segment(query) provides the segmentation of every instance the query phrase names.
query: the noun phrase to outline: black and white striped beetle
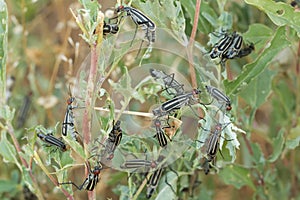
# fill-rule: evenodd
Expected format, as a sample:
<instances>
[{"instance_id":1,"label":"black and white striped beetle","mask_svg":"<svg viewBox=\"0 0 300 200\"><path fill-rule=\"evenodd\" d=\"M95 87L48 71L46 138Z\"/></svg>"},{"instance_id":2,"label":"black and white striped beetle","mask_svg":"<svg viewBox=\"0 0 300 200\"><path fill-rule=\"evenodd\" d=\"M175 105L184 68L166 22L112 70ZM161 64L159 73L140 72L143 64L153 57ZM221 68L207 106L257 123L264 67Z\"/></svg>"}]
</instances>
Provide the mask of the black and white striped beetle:
<instances>
[{"instance_id":1,"label":"black and white striped beetle","mask_svg":"<svg viewBox=\"0 0 300 200\"><path fill-rule=\"evenodd\" d=\"M210 58L214 59L218 57L221 59L221 63L224 63L228 59L233 59L237 57L240 58L249 55L254 49L254 44L252 43L246 47L242 48L243 41L243 37L234 31L234 32L230 34L226 33L222 34L225 35L220 40L213 48L210 53Z\"/></svg>"},{"instance_id":2,"label":"black and white striped beetle","mask_svg":"<svg viewBox=\"0 0 300 200\"><path fill-rule=\"evenodd\" d=\"M67 136L68 133L70 133L73 139L81 144L82 144L82 141L79 134L76 129L75 124L75 119L73 111L73 109L78 108L80 107L72 105L75 100L75 96L74 98L71 94L70 96L71 97L67 99L67 107L63 123L62 124L62 134L63 136Z\"/></svg>"},{"instance_id":3,"label":"black and white striped beetle","mask_svg":"<svg viewBox=\"0 0 300 200\"><path fill-rule=\"evenodd\" d=\"M219 102L221 103L225 103L226 107L227 112L228 111L232 109L231 104L231 102L228 96L227 96L219 90L216 88L215 87L206 85L205 87L206 87L208 93L215 99Z\"/></svg>"},{"instance_id":4,"label":"black and white striped beetle","mask_svg":"<svg viewBox=\"0 0 300 200\"><path fill-rule=\"evenodd\" d=\"M110 160L114 157L114 152L117 147L120 143L122 138L122 129L120 127L121 121L118 120L115 124L113 121L113 128L109 134L109 136L107 140L106 139L105 149L105 153L109 155L108 156L107 159Z\"/></svg>"},{"instance_id":5,"label":"black and white striped beetle","mask_svg":"<svg viewBox=\"0 0 300 200\"><path fill-rule=\"evenodd\" d=\"M164 171L164 168L160 167L161 168L156 169L151 176L147 183L147 189L146 196L148 199L151 198L158 185L160 179Z\"/></svg>"},{"instance_id":6,"label":"black and white striped beetle","mask_svg":"<svg viewBox=\"0 0 300 200\"><path fill-rule=\"evenodd\" d=\"M215 128L214 130L208 139L208 141L206 145L206 151L209 163L210 162L216 157L216 156L218 149L219 145L219 141L221 134L222 128L222 124L218 123Z\"/></svg>"},{"instance_id":7,"label":"black and white striped beetle","mask_svg":"<svg viewBox=\"0 0 300 200\"><path fill-rule=\"evenodd\" d=\"M153 111L154 116L161 117L169 114L176 110L177 110L187 105L191 107L191 104L193 104L198 101L196 99L194 96L202 92L198 89L193 89L192 91L178 96L163 103L157 108L153 109L152 113Z\"/></svg>"},{"instance_id":8,"label":"black and white striped beetle","mask_svg":"<svg viewBox=\"0 0 300 200\"><path fill-rule=\"evenodd\" d=\"M156 168L158 164L157 161L151 161L143 159L134 159L132 160L126 160L120 167L127 170L134 169L134 171L139 170L145 171L147 172L154 168Z\"/></svg>"},{"instance_id":9,"label":"black and white striped beetle","mask_svg":"<svg viewBox=\"0 0 300 200\"><path fill-rule=\"evenodd\" d=\"M116 8L115 12L118 13L122 12L126 12L126 16L130 16L133 21L136 25L136 27L133 39L131 42L131 46L133 42L133 41L136 36L138 26L142 26L146 31L145 37L148 40L149 44L155 42L155 34L156 26L154 22L144 14L140 11L136 9L131 7L120 6Z\"/></svg>"},{"instance_id":10,"label":"black and white striped beetle","mask_svg":"<svg viewBox=\"0 0 300 200\"><path fill-rule=\"evenodd\" d=\"M163 173L164 173L165 169L165 167L161 165L162 166L156 166L156 168L155 170L151 175L148 181L147 180L147 185L146 198L151 198L156 189L161 178ZM166 158L163 156L161 154L157 160L158 163L160 163ZM169 183L166 182L166 184L170 186L173 192L175 193L174 189L172 187Z\"/></svg>"},{"instance_id":11,"label":"black and white striped beetle","mask_svg":"<svg viewBox=\"0 0 300 200\"><path fill-rule=\"evenodd\" d=\"M156 135L153 137L156 137L160 146L163 147L167 146L168 140L167 142L167 137L168 137L171 142L171 138L170 140L169 136L166 135L163 129L162 130L162 125L160 120L157 118L155 119L154 120L154 124L156 131Z\"/></svg>"},{"instance_id":12,"label":"black and white striped beetle","mask_svg":"<svg viewBox=\"0 0 300 200\"><path fill-rule=\"evenodd\" d=\"M241 49L243 41L243 40L242 36L241 36L235 32L234 31L231 35L231 39L232 39L231 43L227 49L223 52L222 51L221 58L221 62L225 62L228 59L232 59L236 57L239 53Z\"/></svg>"},{"instance_id":13,"label":"black and white striped beetle","mask_svg":"<svg viewBox=\"0 0 300 200\"><path fill-rule=\"evenodd\" d=\"M16 128L18 129L22 127L23 127L24 123L25 123L28 116L28 112L29 113L32 102L32 94L34 93L30 92L29 91L28 95L25 96L23 101L22 105L18 111L17 120Z\"/></svg>"},{"instance_id":14,"label":"black and white striped beetle","mask_svg":"<svg viewBox=\"0 0 300 200\"><path fill-rule=\"evenodd\" d=\"M120 167L123 169L128 169L126 170L134 169L133 173L134 172L136 171L140 172L140 171L144 172L148 172L153 169L157 168L158 164L162 162L165 157L160 155L157 160L147 160L147 158L143 159L138 159L126 160Z\"/></svg>"},{"instance_id":15,"label":"black and white striped beetle","mask_svg":"<svg viewBox=\"0 0 300 200\"><path fill-rule=\"evenodd\" d=\"M50 145L56 146L57 147L63 151L66 151L67 149L65 143L61 140L55 137L51 134L48 134L46 135L42 133L38 133L37 135L41 140Z\"/></svg>"},{"instance_id":16,"label":"black and white striped beetle","mask_svg":"<svg viewBox=\"0 0 300 200\"><path fill-rule=\"evenodd\" d=\"M231 46L233 37L231 34L225 33L221 35L224 35L223 38L221 38L217 44L215 44L210 53L210 57L213 59L218 58L216 57L221 57L222 53L224 52Z\"/></svg>"},{"instance_id":17,"label":"black and white striped beetle","mask_svg":"<svg viewBox=\"0 0 300 200\"><path fill-rule=\"evenodd\" d=\"M216 156L219 149L219 141L221 136L221 132L231 123L229 123L224 126L220 123L218 123L215 127L213 131L207 130L205 131L210 131L211 133L211 134L208 139L205 146L206 146L206 156L205 161L202 166L204 169L205 174L207 174L209 173L210 163L215 161ZM229 139L228 141L230 141ZM221 151L220 152L221 154Z\"/></svg>"},{"instance_id":18,"label":"black and white striped beetle","mask_svg":"<svg viewBox=\"0 0 300 200\"><path fill-rule=\"evenodd\" d=\"M150 73L153 78L158 79L162 79L164 83L165 87L165 89L168 93L168 94L177 96L183 94L184 94L184 90L183 86L185 85L179 83L179 82L174 79L174 73L170 74L169 75L164 72L160 70L154 69L150 69ZM169 89L172 89L176 91L174 92L173 92Z\"/></svg>"},{"instance_id":19,"label":"black and white striped beetle","mask_svg":"<svg viewBox=\"0 0 300 200\"><path fill-rule=\"evenodd\" d=\"M77 188L78 190L82 190L82 189L90 191L93 191L98 182L99 182L100 178L99 178L101 170L103 169L101 164L99 163L95 166L93 170L91 170L89 164L86 163L86 165L88 169L89 173L87 177L83 183L79 186L72 182L67 182L59 183L59 185L67 184L71 184Z\"/></svg>"}]
</instances>

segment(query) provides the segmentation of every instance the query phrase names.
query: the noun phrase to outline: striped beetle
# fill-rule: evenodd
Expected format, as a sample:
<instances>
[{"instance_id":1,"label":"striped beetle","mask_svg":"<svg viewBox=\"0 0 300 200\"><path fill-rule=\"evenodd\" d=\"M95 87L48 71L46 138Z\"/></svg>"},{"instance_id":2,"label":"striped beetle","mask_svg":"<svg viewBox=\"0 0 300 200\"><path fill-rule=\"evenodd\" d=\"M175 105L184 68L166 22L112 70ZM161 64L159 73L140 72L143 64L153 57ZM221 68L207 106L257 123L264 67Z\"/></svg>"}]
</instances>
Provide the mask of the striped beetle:
<instances>
[{"instance_id":1,"label":"striped beetle","mask_svg":"<svg viewBox=\"0 0 300 200\"><path fill-rule=\"evenodd\" d=\"M238 55L240 51L242 46L243 40L242 36L241 36L235 32L234 31L231 35L232 40L229 46L226 50L221 53L221 62L225 62L228 59L232 59L236 57Z\"/></svg>"},{"instance_id":2,"label":"striped beetle","mask_svg":"<svg viewBox=\"0 0 300 200\"><path fill-rule=\"evenodd\" d=\"M83 183L79 186L72 182L67 182L59 183L59 185L67 184L71 184L77 188L78 190L82 190L82 189L90 191L93 191L98 182L99 182L100 178L99 178L101 170L103 169L101 163L98 162L98 165L95 166L93 170L91 170L89 165L86 161L86 165L88 169L89 173L87 177Z\"/></svg>"},{"instance_id":3,"label":"striped beetle","mask_svg":"<svg viewBox=\"0 0 300 200\"><path fill-rule=\"evenodd\" d=\"M74 106L71 104L75 101L75 97L69 96L71 97L67 99L67 107L63 123L62 124L62 135L65 136L67 135L69 129L70 130L73 138L73 132L78 132L75 130L74 119L74 115L72 110L78 106Z\"/></svg>"},{"instance_id":4,"label":"striped beetle","mask_svg":"<svg viewBox=\"0 0 300 200\"><path fill-rule=\"evenodd\" d=\"M32 102L32 94L34 93L30 92L29 91L28 95L25 96L22 106L18 109L17 121L16 128L18 129L22 127L23 127L24 123L25 123L28 116L28 112L29 113Z\"/></svg>"},{"instance_id":5,"label":"striped beetle","mask_svg":"<svg viewBox=\"0 0 300 200\"><path fill-rule=\"evenodd\" d=\"M81 144L82 144L82 139L81 139L79 134L76 129L75 124L75 118L74 116L73 109L78 108L80 107L72 105L75 100L76 100L75 97L72 96L70 92L70 98L67 99L67 107L66 111L62 125L62 135L66 137L69 131L73 139Z\"/></svg>"},{"instance_id":6,"label":"striped beetle","mask_svg":"<svg viewBox=\"0 0 300 200\"><path fill-rule=\"evenodd\" d=\"M168 93L168 94L177 96L178 95L184 94L184 90L183 86L185 85L179 83L179 82L174 79L174 73L170 74L169 75L164 72L160 70L154 69L150 69L150 75L156 79L162 79L164 83L166 90ZM170 91L171 87L174 91L175 89L175 92Z\"/></svg>"},{"instance_id":7,"label":"striped beetle","mask_svg":"<svg viewBox=\"0 0 300 200\"><path fill-rule=\"evenodd\" d=\"M220 40L213 48L210 53L210 57L213 59L220 57L221 59L221 64L224 64L227 59L233 59L237 57L240 58L249 55L254 49L254 44L252 43L246 47L242 48L243 41L243 37L236 32L234 30L234 32L230 34L226 33L222 34L225 35Z\"/></svg>"},{"instance_id":8,"label":"striped beetle","mask_svg":"<svg viewBox=\"0 0 300 200\"><path fill-rule=\"evenodd\" d=\"M113 121L113 128L109 134L109 136L107 140L106 139L105 149L105 153L109 154L108 155L107 159L110 160L114 157L114 152L116 148L120 143L122 138L122 129L120 127L121 121L118 120L115 124Z\"/></svg>"},{"instance_id":9,"label":"striped beetle","mask_svg":"<svg viewBox=\"0 0 300 200\"><path fill-rule=\"evenodd\" d=\"M118 13L122 12L126 12L126 16L130 16L133 21L136 25L136 27L133 39L130 46L132 46L133 41L136 36L138 26L141 26L145 28L146 32L145 37L148 40L149 44L155 42L155 32L156 26L154 22L144 14L140 11L136 9L131 7L120 6L116 8L115 12ZM123 17L122 15L121 19Z\"/></svg>"},{"instance_id":10,"label":"striped beetle","mask_svg":"<svg viewBox=\"0 0 300 200\"><path fill-rule=\"evenodd\" d=\"M167 142L167 137L168 137L171 142L171 140L165 133L161 126L161 122L157 117L154 121L154 123L156 131L156 135L153 137L156 137L158 141L160 146L163 147L167 146L168 140Z\"/></svg>"},{"instance_id":11,"label":"striped beetle","mask_svg":"<svg viewBox=\"0 0 300 200\"><path fill-rule=\"evenodd\" d=\"M46 135L42 133L38 133L37 135L41 140L50 145L51 145L55 146L59 148L63 151L66 151L67 149L65 143L59 139L55 137L51 134L48 134Z\"/></svg>"},{"instance_id":12,"label":"striped beetle","mask_svg":"<svg viewBox=\"0 0 300 200\"><path fill-rule=\"evenodd\" d=\"M178 96L163 103L157 108L153 109L152 113L153 111L154 116L161 117L169 114L176 110L177 110L187 105L191 107L191 103L192 104L196 102L196 98L194 96L202 92L198 89L193 89L192 91Z\"/></svg>"},{"instance_id":13,"label":"striped beetle","mask_svg":"<svg viewBox=\"0 0 300 200\"><path fill-rule=\"evenodd\" d=\"M205 87L206 87L208 93L219 102L224 102L226 106L226 110L228 110L228 111L232 109L231 104L231 102L228 96L227 96L219 90L216 88L215 87L206 85Z\"/></svg>"},{"instance_id":14,"label":"striped beetle","mask_svg":"<svg viewBox=\"0 0 300 200\"><path fill-rule=\"evenodd\" d=\"M210 53L211 60L212 59L214 59L218 57L221 57L222 53L226 51L231 45L232 44L233 36L230 34L226 33L222 34L224 35L223 38L222 37L216 45L215 44Z\"/></svg>"},{"instance_id":15,"label":"striped beetle","mask_svg":"<svg viewBox=\"0 0 300 200\"><path fill-rule=\"evenodd\" d=\"M211 135L208 139L208 141L206 147L206 152L208 157L208 161L211 162L216 156L218 150L219 144L219 139L221 135L222 127L223 126L219 123L218 123L215 128Z\"/></svg>"},{"instance_id":16,"label":"striped beetle","mask_svg":"<svg viewBox=\"0 0 300 200\"><path fill-rule=\"evenodd\" d=\"M150 178L147 183L147 187L146 196L148 199L151 198L158 185L160 179L164 171L164 169L165 168L161 167L157 169L156 169L150 177Z\"/></svg>"},{"instance_id":17,"label":"striped beetle","mask_svg":"<svg viewBox=\"0 0 300 200\"><path fill-rule=\"evenodd\" d=\"M146 198L151 198L156 189L161 178L163 173L164 173L165 169L165 167L163 166L158 166L154 172L151 175L148 181L147 180L147 185ZM159 163L161 163L165 157L161 155L160 155L157 161ZM174 193L175 195L176 193L171 185L165 180L167 185L171 188ZM177 172L174 171L177 175L178 176Z\"/></svg>"},{"instance_id":18,"label":"striped beetle","mask_svg":"<svg viewBox=\"0 0 300 200\"><path fill-rule=\"evenodd\" d=\"M222 131L231 123L227 123L224 127L220 122L219 124L218 122L213 131L204 129L202 128L203 130L211 132L211 134L207 140L206 145L206 157L204 162L202 165L202 166L204 169L205 174L207 174L209 173L210 163L213 162L214 164L218 150L220 151L221 155L222 155L221 151L219 149L219 142L221 135ZM230 141L229 139L228 141Z\"/></svg>"},{"instance_id":19,"label":"striped beetle","mask_svg":"<svg viewBox=\"0 0 300 200\"><path fill-rule=\"evenodd\" d=\"M148 161L150 160L144 159L138 159L126 160L120 167L123 169L134 169L133 173L134 172L138 170L145 170L143 171L148 172L152 169L156 169L160 162L161 163L165 157L160 155L156 161L154 160Z\"/></svg>"}]
</instances>

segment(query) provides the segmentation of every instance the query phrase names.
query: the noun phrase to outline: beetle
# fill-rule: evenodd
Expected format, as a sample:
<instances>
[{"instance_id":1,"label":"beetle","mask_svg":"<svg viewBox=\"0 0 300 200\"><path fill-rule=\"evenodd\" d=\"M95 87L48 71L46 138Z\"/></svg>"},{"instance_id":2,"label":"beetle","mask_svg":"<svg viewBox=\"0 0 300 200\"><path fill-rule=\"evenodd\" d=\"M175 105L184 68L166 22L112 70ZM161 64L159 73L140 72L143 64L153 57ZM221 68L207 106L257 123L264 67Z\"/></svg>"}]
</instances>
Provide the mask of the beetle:
<instances>
[{"instance_id":1,"label":"beetle","mask_svg":"<svg viewBox=\"0 0 300 200\"><path fill-rule=\"evenodd\" d=\"M132 7L126 6L122 6L117 7L115 11L117 13L121 13L125 12L127 17L128 15L136 25L136 27L133 39L132 39L130 47L131 46L132 46L133 41L136 36L138 26L140 26L144 27L146 31L145 36L150 44L155 42L155 34L156 26L154 22L142 12ZM123 17L122 15L121 19Z\"/></svg>"},{"instance_id":2,"label":"beetle","mask_svg":"<svg viewBox=\"0 0 300 200\"><path fill-rule=\"evenodd\" d=\"M93 170L91 170L89 164L86 163L86 165L88 169L89 173L88 175L82 184L79 186L73 182L67 182L59 183L59 185L67 184L71 184L77 188L78 190L82 190L82 189L90 191L93 191L98 182L99 182L100 178L99 178L101 170L103 169L101 164L98 161L98 165L95 166Z\"/></svg>"},{"instance_id":3,"label":"beetle","mask_svg":"<svg viewBox=\"0 0 300 200\"><path fill-rule=\"evenodd\" d=\"M105 149L105 153L109 154L108 155L107 159L110 160L114 157L114 152L117 147L120 143L122 138L122 129L120 127L121 121L118 120L115 124L113 121L113 128L109 134L109 136L107 140L106 139Z\"/></svg>"},{"instance_id":4,"label":"beetle","mask_svg":"<svg viewBox=\"0 0 300 200\"><path fill-rule=\"evenodd\" d=\"M118 24L108 24L105 22L104 21L103 30L103 35L110 34L116 34L119 30Z\"/></svg>"},{"instance_id":5,"label":"beetle","mask_svg":"<svg viewBox=\"0 0 300 200\"><path fill-rule=\"evenodd\" d=\"M158 107L154 109L153 109L152 113L153 111L154 116L161 117L169 114L176 110L177 110L187 105L191 108L191 104L195 103L196 99L194 96L202 92L198 89L193 89L191 92L185 93L167 101L163 103Z\"/></svg>"},{"instance_id":6,"label":"beetle","mask_svg":"<svg viewBox=\"0 0 300 200\"><path fill-rule=\"evenodd\" d=\"M41 140L50 145L52 145L57 147L63 151L66 151L67 150L66 145L63 141L55 137L51 134L46 134L46 135L42 133L38 133L37 135Z\"/></svg>"},{"instance_id":7,"label":"beetle","mask_svg":"<svg viewBox=\"0 0 300 200\"><path fill-rule=\"evenodd\" d=\"M164 72L160 70L154 69L150 69L150 74L153 78L158 79L162 79L164 83L166 90L168 93L168 94L176 96L183 94L184 94L184 85L179 83L174 77L174 73L170 74L169 75ZM170 89L173 89L175 92L170 91Z\"/></svg>"},{"instance_id":8,"label":"beetle","mask_svg":"<svg viewBox=\"0 0 300 200\"><path fill-rule=\"evenodd\" d=\"M205 86L206 88L208 93L215 99L219 102L224 102L226 106L226 110L228 111L232 109L231 105L231 101L230 98L223 93L218 89L212 86L205 85L207 86Z\"/></svg>"}]
</instances>

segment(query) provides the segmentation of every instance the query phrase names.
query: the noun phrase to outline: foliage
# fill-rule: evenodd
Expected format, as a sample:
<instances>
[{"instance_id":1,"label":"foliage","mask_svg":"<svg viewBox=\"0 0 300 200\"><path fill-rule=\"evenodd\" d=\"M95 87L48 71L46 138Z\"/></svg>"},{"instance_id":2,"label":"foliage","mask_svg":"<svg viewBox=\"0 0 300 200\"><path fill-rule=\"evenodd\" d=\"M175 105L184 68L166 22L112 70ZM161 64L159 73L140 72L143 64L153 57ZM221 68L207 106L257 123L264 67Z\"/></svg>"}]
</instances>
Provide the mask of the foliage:
<instances>
[{"instance_id":1,"label":"foliage","mask_svg":"<svg viewBox=\"0 0 300 200\"><path fill-rule=\"evenodd\" d=\"M115 5L110 1L81 0L75 5L73 1L0 1L0 135L1 174L0 183L0 195L1 199L48 199L107 199L146 199L147 181L143 173L130 173L120 167L125 161L136 158L156 161L161 154L166 158L158 166L165 170L151 199L299 199L299 173L300 113L300 63L299 59L300 5L293 7L287 2L260 0L231 1L227 0L201 1L199 20L196 24L193 17L197 9L196 0L157 0L153 1L133 0L122 5L130 5L146 14L156 25L156 42L149 46L144 42L140 51L141 39L145 33L140 27L134 41L135 25L129 17L110 20L109 12L103 13L109 6L118 7L121 0ZM170 139L166 148L161 148L155 137L155 128L151 120L153 108L173 97L168 91L162 91L165 86L163 82L153 79L148 72L152 68L163 70L168 74L175 73L175 79L184 84L185 91L189 92L196 83L201 91L200 104L185 107L169 119L175 128L166 129ZM209 52L221 38L223 31L236 31L243 36L243 48L253 42L255 50L245 57L227 60L225 64L210 59ZM92 171L100 159L103 166L100 174L101 179L94 192L79 191L70 185L58 186L58 182L72 181L78 185L82 184L87 176L84 172L89 163ZM222 127L216 162L210 164L210 173L205 175L206 143L217 123L221 123ZM121 121L123 136L111 162L101 156L107 139L117 119ZM61 129L66 109L68 95L76 98L73 111L78 138L76 142L70 134L61 138ZM214 85L230 97L233 110L227 112L222 103L212 99L204 85ZM39 139L37 133L50 134L67 144L66 152ZM102 27L104 23L118 23L120 29L117 34L103 35ZM189 38L194 29L198 30L191 47ZM196 71L196 81L191 77L190 64ZM195 113L205 117L205 121L196 117ZM87 124L91 128L86 136Z\"/></svg>"}]
</instances>

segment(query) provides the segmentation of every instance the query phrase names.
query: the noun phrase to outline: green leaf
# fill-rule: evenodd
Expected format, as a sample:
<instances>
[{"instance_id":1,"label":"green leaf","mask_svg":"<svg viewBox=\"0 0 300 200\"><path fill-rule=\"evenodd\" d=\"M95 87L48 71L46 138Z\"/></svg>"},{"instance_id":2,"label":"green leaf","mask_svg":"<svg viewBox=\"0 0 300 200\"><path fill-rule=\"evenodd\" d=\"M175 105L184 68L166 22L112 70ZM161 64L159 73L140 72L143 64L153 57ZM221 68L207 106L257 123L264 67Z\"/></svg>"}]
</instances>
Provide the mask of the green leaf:
<instances>
[{"instance_id":1,"label":"green leaf","mask_svg":"<svg viewBox=\"0 0 300 200\"><path fill-rule=\"evenodd\" d=\"M294 149L299 146L300 142L300 119L299 117L297 126L291 129L289 134L287 135L286 142L286 148L289 149Z\"/></svg>"},{"instance_id":2,"label":"green leaf","mask_svg":"<svg viewBox=\"0 0 300 200\"><path fill-rule=\"evenodd\" d=\"M208 3L209 2L202 1L201 4L200 12L199 21L197 29L201 32L206 33L206 34L212 32L213 30L213 28L212 27L217 24L218 17L214 10L212 8ZM186 15L188 15L191 20L190 21L190 22L193 27L193 21L195 13L195 6L196 1L194 0L186 1L188 0L181 0L180 2L185 9L186 11Z\"/></svg>"},{"instance_id":3,"label":"green leaf","mask_svg":"<svg viewBox=\"0 0 300 200\"><path fill-rule=\"evenodd\" d=\"M261 149L259 145L257 143L253 143L252 142L251 147L253 151L253 157L252 157L255 164L257 165L262 164L262 166L265 162L265 159Z\"/></svg>"},{"instance_id":4,"label":"green leaf","mask_svg":"<svg viewBox=\"0 0 300 200\"><path fill-rule=\"evenodd\" d=\"M168 0L167 0L163 2L163 6L159 5L158 1L145 1L145 3L139 2L134 2L134 5L144 13L152 20L156 23L158 29L159 28L170 28L173 30L173 34L175 34L177 39L180 41L185 38L185 20L182 8L180 1Z\"/></svg>"},{"instance_id":5,"label":"green leaf","mask_svg":"<svg viewBox=\"0 0 300 200\"><path fill-rule=\"evenodd\" d=\"M41 192L37 186L36 188L36 184L35 186L32 180L32 177L30 175L29 170L28 170L23 166L22 166L23 168L22 173L23 171L22 176L22 180L30 190L31 191L35 194L37 195L38 199L42 199L43 198L41 194Z\"/></svg>"},{"instance_id":6,"label":"green leaf","mask_svg":"<svg viewBox=\"0 0 300 200\"><path fill-rule=\"evenodd\" d=\"M5 105L6 106L1 106L0 109L0 119L4 119L6 121L10 122L12 121L14 117L15 111L14 109L11 110L9 106Z\"/></svg>"},{"instance_id":7,"label":"green leaf","mask_svg":"<svg viewBox=\"0 0 300 200\"><path fill-rule=\"evenodd\" d=\"M17 190L18 186L19 185L15 182L11 180L0 180L0 193L8 192L9 193L14 191Z\"/></svg>"},{"instance_id":8,"label":"green leaf","mask_svg":"<svg viewBox=\"0 0 300 200\"><path fill-rule=\"evenodd\" d=\"M79 0L79 1L83 6L85 9L89 10L90 14L94 20L93 19L94 23L97 19L98 11L99 7L100 9L100 4L99 6L98 1L90 0Z\"/></svg>"},{"instance_id":9,"label":"green leaf","mask_svg":"<svg viewBox=\"0 0 300 200\"><path fill-rule=\"evenodd\" d=\"M1 108L4 103L6 98L5 99L6 93L6 68L7 48L7 43L8 23L8 17L7 8L6 4L4 0L0 0L0 17L1 21L0 26L0 106Z\"/></svg>"},{"instance_id":10,"label":"green leaf","mask_svg":"<svg viewBox=\"0 0 300 200\"><path fill-rule=\"evenodd\" d=\"M6 134L2 129L1 133L0 150L0 154L2 155L4 163L5 162L9 162L14 163L21 169L21 166L16 157L17 154L16 151L15 147L7 140Z\"/></svg>"},{"instance_id":11,"label":"green leaf","mask_svg":"<svg viewBox=\"0 0 300 200\"><path fill-rule=\"evenodd\" d=\"M275 162L281 154L284 146L284 131L285 130L281 129L278 134L278 136L274 139L272 143L273 148L273 152L271 156L268 159L269 162Z\"/></svg>"},{"instance_id":12,"label":"green leaf","mask_svg":"<svg viewBox=\"0 0 300 200\"><path fill-rule=\"evenodd\" d=\"M71 134L66 135L68 136L63 136L64 139L69 146L71 148L75 151L77 155L78 155L82 158L84 159L86 158L84 150L82 146L76 141L75 141L71 135ZM63 162L65 163L68 162L69 159L67 159Z\"/></svg>"},{"instance_id":13,"label":"green leaf","mask_svg":"<svg viewBox=\"0 0 300 200\"><path fill-rule=\"evenodd\" d=\"M123 67L122 70L124 71L123 76L118 80L120 81L116 83L111 80L108 80L110 84L113 88L116 93L120 93L125 99L126 102L132 95L132 94L136 92L132 87L131 84L131 78L126 67Z\"/></svg>"},{"instance_id":14,"label":"green leaf","mask_svg":"<svg viewBox=\"0 0 300 200\"><path fill-rule=\"evenodd\" d=\"M176 199L176 195L172 190L170 186L171 185L174 191L176 191L176 183L178 178L176 174L173 172L169 172L164 176L162 177L160 182L159 189L159 193L156 197L155 199L158 200L172 199ZM168 185L169 183L170 185Z\"/></svg>"},{"instance_id":15,"label":"green leaf","mask_svg":"<svg viewBox=\"0 0 300 200\"><path fill-rule=\"evenodd\" d=\"M287 25L295 29L298 33L299 36L300 32L300 12L295 11L295 9L291 6L287 4L282 2L278 2L267 0L245 0L245 2L256 7L266 13L268 16L272 21L272 22L278 26L283 26Z\"/></svg>"},{"instance_id":16,"label":"green leaf","mask_svg":"<svg viewBox=\"0 0 300 200\"><path fill-rule=\"evenodd\" d=\"M229 95L236 94L240 92L258 76L270 63L275 56L284 48L290 45L290 42L286 39L285 32L285 27L279 27L276 32L270 43L266 48L262 54L252 63L248 64L244 66L244 70L242 72L235 80L231 81L225 80L224 83L226 87L226 94Z\"/></svg>"},{"instance_id":17,"label":"green leaf","mask_svg":"<svg viewBox=\"0 0 300 200\"><path fill-rule=\"evenodd\" d=\"M249 169L238 166L230 165L229 166L220 171L219 175L225 184L232 185L239 189L244 186L248 186L254 190L256 190L255 186L252 181L251 178L249 171Z\"/></svg>"},{"instance_id":18,"label":"green leaf","mask_svg":"<svg viewBox=\"0 0 300 200\"><path fill-rule=\"evenodd\" d=\"M273 36L274 32L273 30L265 25L261 24L251 24L248 29L243 35L243 38L246 43L250 43L251 42L255 44L255 48L257 49L261 49L270 38L271 37Z\"/></svg>"},{"instance_id":19,"label":"green leaf","mask_svg":"<svg viewBox=\"0 0 300 200\"><path fill-rule=\"evenodd\" d=\"M244 88L240 95L252 108L257 108L265 102L267 101L267 99L271 92L271 83L276 72L272 71L268 69L265 69L262 73L257 76L246 88Z\"/></svg>"}]
</instances>

